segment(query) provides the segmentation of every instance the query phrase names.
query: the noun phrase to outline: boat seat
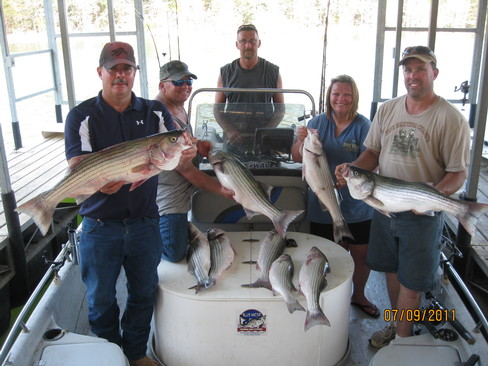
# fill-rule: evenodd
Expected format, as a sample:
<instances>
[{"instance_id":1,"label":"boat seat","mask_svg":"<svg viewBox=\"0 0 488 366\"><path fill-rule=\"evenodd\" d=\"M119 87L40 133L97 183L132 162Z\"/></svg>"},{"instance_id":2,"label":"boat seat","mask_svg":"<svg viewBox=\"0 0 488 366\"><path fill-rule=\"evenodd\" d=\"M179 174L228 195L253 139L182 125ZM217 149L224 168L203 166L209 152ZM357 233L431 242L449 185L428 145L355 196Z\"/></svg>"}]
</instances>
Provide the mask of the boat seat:
<instances>
[{"instance_id":1,"label":"boat seat","mask_svg":"<svg viewBox=\"0 0 488 366\"><path fill-rule=\"evenodd\" d=\"M213 226L217 223L223 230L230 231L238 231L247 230L251 227L255 230L271 230L273 225L270 219L263 215L256 215L252 219L248 219L242 206L234 201L217 194L202 190L197 190L192 197L192 207L190 221L202 230ZM296 187L274 187L271 193L271 201L279 210L306 210L306 193L302 188ZM299 226L306 216L303 212L290 226L290 229L297 225Z\"/></svg>"}]
</instances>

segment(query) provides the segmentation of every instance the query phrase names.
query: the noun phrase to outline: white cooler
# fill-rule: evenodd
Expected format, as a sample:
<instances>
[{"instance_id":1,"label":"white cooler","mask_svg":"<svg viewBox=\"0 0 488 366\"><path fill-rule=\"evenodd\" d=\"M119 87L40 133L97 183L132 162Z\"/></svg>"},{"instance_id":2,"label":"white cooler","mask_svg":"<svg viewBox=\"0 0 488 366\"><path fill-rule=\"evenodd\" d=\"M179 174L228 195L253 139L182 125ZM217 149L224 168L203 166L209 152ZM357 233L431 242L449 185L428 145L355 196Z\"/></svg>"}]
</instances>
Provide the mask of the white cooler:
<instances>
[{"instance_id":1,"label":"white cooler","mask_svg":"<svg viewBox=\"0 0 488 366\"><path fill-rule=\"evenodd\" d=\"M298 289L298 274L310 248L315 245L329 258L331 271L327 276L328 284L320 299L320 305L332 326L317 325L304 332L305 312L299 311L290 314L281 296L274 296L270 290L262 288L245 288L240 285L254 282L260 276L255 265L242 263L251 260L257 260L260 242L268 232L227 232L236 253L235 261L215 286L197 294L188 288L196 284L196 278L187 271L186 260L176 264L162 261L158 269L160 279L155 313L154 350L157 357L167 366L193 366L264 365L337 365L347 356L349 312L353 269L353 261L348 252L331 241L309 234L289 232L286 237L296 239L298 247L285 249L294 262L295 270L293 281ZM306 310L306 299L300 295L298 299Z\"/></svg>"}]
</instances>

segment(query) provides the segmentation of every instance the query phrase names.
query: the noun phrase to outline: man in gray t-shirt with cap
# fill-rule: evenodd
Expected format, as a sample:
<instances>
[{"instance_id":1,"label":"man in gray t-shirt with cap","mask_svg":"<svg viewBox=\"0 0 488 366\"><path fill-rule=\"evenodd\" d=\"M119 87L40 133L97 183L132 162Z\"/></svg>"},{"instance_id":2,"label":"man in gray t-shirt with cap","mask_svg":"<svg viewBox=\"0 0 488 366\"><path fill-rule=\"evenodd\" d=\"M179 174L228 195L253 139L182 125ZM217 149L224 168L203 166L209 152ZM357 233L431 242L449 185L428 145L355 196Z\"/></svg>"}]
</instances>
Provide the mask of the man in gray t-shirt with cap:
<instances>
[{"instance_id":1,"label":"man in gray t-shirt with cap","mask_svg":"<svg viewBox=\"0 0 488 366\"><path fill-rule=\"evenodd\" d=\"M196 187L232 198L232 192L222 187L218 180L212 178L192 164L186 164L185 169L161 172L158 177L157 202L160 216L159 221L159 226L163 242L162 259L172 262L179 262L186 256L188 241L188 215L191 205L191 197ZM160 67L160 75L159 92L155 99L163 103L171 114L176 128L181 129L187 129L192 135L192 131L184 105L191 93L193 80L198 79L196 75L190 72L186 64L178 60L173 60ZM205 151L210 150L211 144L207 141L198 141L196 145L207 145Z\"/></svg>"}]
</instances>

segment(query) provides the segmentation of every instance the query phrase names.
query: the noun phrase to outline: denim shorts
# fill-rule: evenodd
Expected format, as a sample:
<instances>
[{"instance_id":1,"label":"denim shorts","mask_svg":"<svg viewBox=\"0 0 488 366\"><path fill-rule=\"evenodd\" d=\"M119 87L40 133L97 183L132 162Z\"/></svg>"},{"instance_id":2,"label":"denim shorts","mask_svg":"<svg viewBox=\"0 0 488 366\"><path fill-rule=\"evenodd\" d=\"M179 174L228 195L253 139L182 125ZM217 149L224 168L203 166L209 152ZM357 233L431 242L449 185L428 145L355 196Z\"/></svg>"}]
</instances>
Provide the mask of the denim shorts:
<instances>
[{"instance_id":1,"label":"denim shorts","mask_svg":"<svg viewBox=\"0 0 488 366\"><path fill-rule=\"evenodd\" d=\"M166 214L161 216L159 220L159 227L163 243L163 251L161 257L163 259L170 262L177 263L186 257L188 242L189 242L188 227L188 216L185 212L184 214Z\"/></svg>"},{"instance_id":2,"label":"denim shorts","mask_svg":"<svg viewBox=\"0 0 488 366\"><path fill-rule=\"evenodd\" d=\"M430 290L434 288L438 280L437 272L440 262L441 235L444 220L442 213L437 213L433 216L417 215L410 211L392 214L391 219L375 210L372 221L367 258L367 264L369 268L380 272L397 273L399 282L408 289L421 292Z\"/></svg>"}]
</instances>

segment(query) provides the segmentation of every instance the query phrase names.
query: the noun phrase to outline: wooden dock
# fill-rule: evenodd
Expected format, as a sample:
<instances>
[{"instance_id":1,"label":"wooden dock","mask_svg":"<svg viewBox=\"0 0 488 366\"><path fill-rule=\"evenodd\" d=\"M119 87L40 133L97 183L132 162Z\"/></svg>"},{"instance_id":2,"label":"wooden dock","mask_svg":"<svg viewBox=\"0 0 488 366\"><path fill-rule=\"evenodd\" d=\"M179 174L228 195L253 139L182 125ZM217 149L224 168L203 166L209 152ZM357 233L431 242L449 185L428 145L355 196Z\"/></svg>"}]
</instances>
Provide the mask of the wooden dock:
<instances>
[{"instance_id":1,"label":"wooden dock","mask_svg":"<svg viewBox=\"0 0 488 366\"><path fill-rule=\"evenodd\" d=\"M19 205L40 193L52 187L64 176L67 165L64 150L64 137L62 133L50 134L40 143L29 149L22 149L8 154L7 159L11 185L14 192L17 205ZM78 209L73 204L64 209L57 210L50 230L46 236L42 237L30 217L24 214L19 214L19 219L23 235L27 263L49 244L60 232L66 228L77 215ZM0 288L13 277L14 273L13 262L4 208L0 197Z\"/></svg>"}]
</instances>

